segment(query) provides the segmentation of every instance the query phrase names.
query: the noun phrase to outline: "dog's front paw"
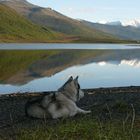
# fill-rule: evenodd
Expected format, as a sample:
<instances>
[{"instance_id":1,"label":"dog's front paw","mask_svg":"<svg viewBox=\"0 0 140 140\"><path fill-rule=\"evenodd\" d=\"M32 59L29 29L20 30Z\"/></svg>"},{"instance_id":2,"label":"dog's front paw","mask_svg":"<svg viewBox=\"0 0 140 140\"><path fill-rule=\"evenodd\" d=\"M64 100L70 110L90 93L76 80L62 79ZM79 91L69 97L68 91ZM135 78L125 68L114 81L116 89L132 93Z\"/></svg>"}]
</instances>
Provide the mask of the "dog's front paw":
<instances>
[{"instance_id":1,"label":"dog's front paw","mask_svg":"<svg viewBox=\"0 0 140 140\"><path fill-rule=\"evenodd\" d=\"M88 114L92 112L89 110L85 112Z\"/></svg>"},{"instance_id":2,"label":"dog's front paw","mask_svg":"<svg viewBox=\"0 0 140 140\"><path fill-rule=\"evenodd\" d=\"M88 114L92 112L89 110L87 111L82 112L85 114Z\"/></svg>"}]
</instances>

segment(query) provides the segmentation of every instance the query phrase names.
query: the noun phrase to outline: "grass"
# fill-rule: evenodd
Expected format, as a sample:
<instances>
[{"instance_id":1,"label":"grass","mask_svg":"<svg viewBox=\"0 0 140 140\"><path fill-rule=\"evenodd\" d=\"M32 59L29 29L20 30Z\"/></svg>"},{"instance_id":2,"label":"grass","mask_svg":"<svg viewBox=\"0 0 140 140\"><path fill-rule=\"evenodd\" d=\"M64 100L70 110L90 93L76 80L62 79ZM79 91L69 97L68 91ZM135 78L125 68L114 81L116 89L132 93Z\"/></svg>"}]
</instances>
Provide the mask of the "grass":
<instances>
[{"instance_id":1,"label":"grass","mask_svg":"<svg viewBox=\"0 0 140 140\"><path fill-rule=\"evenodd\" d=\"M97 106L93 106L89 109L92 110L92 113L87 115L78 115L72 118L66 118L68 119L63 118L58 120L53 121L51 120L42 120L40 124L36 122L34 122L34 126L27 127L24 129L18 129L17 135L14 136L15 139L20 140L73 140L78 140L76 139L85 140L140 140L140 120L138 112L136 111L139 107L139 104L131 104L127 103L124 99L124 101L117 101L116 103L112 102L112 104L106 104ZM106 109L106 111L103 110ZM135 106L136 108L133 107Z\"/></svg>"},{"instance_id":2,"label":"grass","mask_svg":"<svg viewBox=\"0 0 140 140\"><path fill-rule=\"evenodd\" d=\"M20 15L15 11L9 7L5 6L2 4L0 4L0 42L61 42L66 41L62 38L66 37L65 35L61 33L55 32L46 27L43 27L33 23L24 17Z\"/></svg>"},{"instance_id":3,"label":"grass","mask_svg":"<svg viewBox=\"0 0 140 140\"><path fill-rule=\"evenodd\" d=\"M137 122L128 121L124 123L123 122L123 121L118 120L102 121L98 118L92 117L89 115L88 117L87 115L85 116L78 117L74 119L62 119L58 121L57 122L54 126L50 125L47 124L47 123L40 126L35 125L34 129L25 129L19 130L18 136L16 136L16 139L21 140L55 140L53 139L60 140L78 140L76 139L85 140L139 140L140 138L139 131L139 127L137 124ZM133 124L133 129L132 126L132 122Z\"/></svg>"}]
</instances>

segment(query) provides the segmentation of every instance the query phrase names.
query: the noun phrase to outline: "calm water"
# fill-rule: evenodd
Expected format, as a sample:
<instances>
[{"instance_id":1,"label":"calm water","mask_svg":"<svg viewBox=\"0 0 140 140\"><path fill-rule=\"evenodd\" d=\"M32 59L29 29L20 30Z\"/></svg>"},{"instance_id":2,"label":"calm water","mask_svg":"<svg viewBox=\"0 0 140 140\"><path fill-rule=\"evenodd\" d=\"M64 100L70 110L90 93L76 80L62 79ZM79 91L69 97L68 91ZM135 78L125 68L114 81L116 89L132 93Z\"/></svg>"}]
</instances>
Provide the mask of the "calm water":
<instances>
[{"instance_id":1,"label":"calm water","mask_svg":"<svg viewBox=\"0 0 140 140\"><path fill-rule=\"evenodd\" d=\"M5 43L0 43L0 50L17 50L15 49L22 50L38 50L42 49L42 50L46 49L44 50L53 49L135 49L140 48L140 46L135 45L131 44L133 45L121 44L58 44L52 43L54 44L49 43L51 44L43 43L34 43L36 44L32 43L28 44L24 43L26 44L12 43L9 44Z\"/></svg>"},{"instance_id":2,"label":"calm water","mask_svg":"<svg viewBox=\"0 0 140 140\"><path fill-rule=\"evenodd\" d=\"M93 52L98 50L93 50L89 51L87 56L87 52L81 54L80 50L76 54L80 57L75 59L75 54L73 57L72 55L74 51L70 50L67 54L63 59L69 58L73 60L64 64L59 63L58 66L59 58L61 56L53 56L54 59L51 62L50 66L56 70L50 73L49 68L43 67L40 72L38 69L39 64L38 63L42 64L41 60L36 62L33 66L35 65L34 70L41 73L45 73L45 75L40 77L33 76L32 77L30 73L29 76L25 78L24 74L19 74L18 81L17 78L17 74L15 77L17 81L15 82L11 82L14 81L14 74L11 81L7 80L0 84L0 94L9 93L22 92L35 91L33 92L44 91L52 91L56 90L71 76L75 77L79 74L79 81L81 85L81 88L91 88L106 87L129 86L140 86L140 50L133 48L133 50L130 46L122 45L116 45L111 44L111 45L96 44L92 45L87 44L80 46L80 44L73 45L67 44L63 45L59 44L58 46L55 44L40 44L36 45L32 44L26 46L26 44L21 46L13 44L0 44L0 50L5 46L7 50L11 47L11 49L16 49L20 46L23 50L24 45L30 49L38 49L37 45L40 45L43 49L50 49L51 45L55 48L63 49L60 47L66 47L72 49L76 47L84 49L93 49L98 48L102 49L95 57ZM45 64L48 64L47 59ZM118 50L111 49L115 48ZM49 71L49 74L46 72ZM30 70L32 66L31 64Z\"/></svg>"}]
</instances>

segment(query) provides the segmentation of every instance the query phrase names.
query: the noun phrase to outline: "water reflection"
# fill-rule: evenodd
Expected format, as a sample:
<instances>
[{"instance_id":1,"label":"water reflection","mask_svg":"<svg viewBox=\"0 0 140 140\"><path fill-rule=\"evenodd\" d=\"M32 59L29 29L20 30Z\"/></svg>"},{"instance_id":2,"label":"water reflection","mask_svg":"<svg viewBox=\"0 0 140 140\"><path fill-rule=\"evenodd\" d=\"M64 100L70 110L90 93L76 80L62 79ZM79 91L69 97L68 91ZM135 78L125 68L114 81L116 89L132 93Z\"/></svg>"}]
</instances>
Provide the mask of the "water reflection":
<instances>
[{"instance_id":1,"label":"water reflection","mask_svg":"<svg viewBox=\"0 0 140 140\"><path fill-rule=\"evenodd\" d=\"M100 66L104 66L110 64L118 65L119 66L124 65L128 65L134 67L140 67L140 60L136 59L128 60L123 59L125 60L117 61L103 61L96 63L100 65Z\"/></svg>"},{"instance_id":2,"label":"water reflection","mask_svg":"<svg viewBox=\"0 0 140 140\"><path fill-rule=\"evenodd\" d=\"M53 61L45 60L40 60L36 62L29 68L31 72L35 73L33 74L28 74L25 72L27 75L25 79L25 74L21 73L19 77L21 84L23 81L27 83L21 85L3 84L0 85L0 93L26 92L31 91L37 92L40 91L52 91L56 90L67 80L70 75L75 76L79 75L79 81L81 85L82 88L89 88L108 87L125 86L129 86L133 85L135 86L139 86L140 80L140 51L138 50L124 50L122 51L118 50L112 51L104 51L95 56L91 53L93 52L88 52L88 57L86 53L84 53L79 57L70 57L68 56L74 53L67 53L67 55L65 55L66 62L57 64L55 60L60 61L60 55L56 55L52 57ZM71 61L68 61L67 57L71 59ZM37 78L36 76L37 74L42 76L43 77L38 76ZM47 64L47 66L42 67L44 66L42 65ZM48 63L49 65L51 67L48 67ZM14 75L12 78L14 79ZM78 51L77 54L78 56Z\"/></svg>"}]
</instances>

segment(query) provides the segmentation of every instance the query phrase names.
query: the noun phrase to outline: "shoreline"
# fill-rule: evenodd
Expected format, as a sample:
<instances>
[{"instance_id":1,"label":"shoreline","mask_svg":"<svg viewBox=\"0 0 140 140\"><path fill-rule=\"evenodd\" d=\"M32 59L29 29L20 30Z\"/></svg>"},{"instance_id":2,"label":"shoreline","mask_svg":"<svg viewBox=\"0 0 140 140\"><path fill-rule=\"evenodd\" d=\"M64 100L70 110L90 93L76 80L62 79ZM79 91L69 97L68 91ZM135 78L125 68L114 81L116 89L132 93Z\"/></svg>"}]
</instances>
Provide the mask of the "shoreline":
<instances>
[{"instance_id":1,"label":"shoreline","mask_svg":"<svg viewBox=\"0 0 140 140\"><path fill-rule=\"evenodd\" d=\"M0 43L8 43L6 44L13 43L21 43L25 44L34 43L40 43L40 44L44 43L53 44L58 44L56 43L61 44L74 44L72 43L77 44L82 44L80 43L84 44L86 43L89 44L101 44L99 43L103 44L101 43L106 44L113 44L111 43L118 44L123 44L128 43L129 44L133 43L136 44L140 44L138 42L132 41L124 41L120 42L122 41L118 42L120 41L108 42L109 41L105 42L107 41L103 42L102 41L100 42L96 41L98 42L94 41L89 42L87 41L88 42L84 41L74 41L70 42L72 41L68 42L64 40L65 41L61 40L63 41L59 40L61 41L55 41L57 42L53 41L45 41L47 42L43 41L37 41L39 42L33 41L28 41L30 42L26 41L28 42L24 41L18 41L20 42L17 41L13 42L15 41L11 42L5 42L7 41L3 42L0 41Z\"/></svg>"},{"instance_id":2,"label":"shoreline","mask_svg":"<svg viewBox=\"0 0 140 140\"><path fill-rule=\"evenodd\" d=\"M82 108L86 110L91 110L92 112L91 114L87 115L76 116L71 118L72 120L81 119L86 117L90 119L91 121L98 118L99 119L104 122L105 120L105 122L110 120L116 122L116 120L121 121L121 122L126 119L126 118L128 114L130 121L133 115L133 112L135 112L135 121L138 125L140 122L140 86L131 86L129 87L122 87L104 88L88 89L84 89L85 95L85 97L80 100L77 104L80 108ZM4 95L0 96L0 136L5 137L5 136L16 135L15 132L24 129L35 129L37 125L38 126L42 126L44 122L44 120L33 119L25 117L25 103L30 99L34 99L39 98L45 94L53 93L51 92L44 92L42 93L26 93L20 94L20 93ZM55 127L60 120L52 120L48 119L50 120L45 120L47 124L48 127ZM66 119L69 120L70 118Z\"/></svg>"},{"instance_id":3,"label":"shoreline","mask_svg":"<svg viewBox=\"0 0 140 140\"><path fill-rule=\"evenodd\" d=\"M119 90L121 92L125 92L123 91L128 92L139 92L140 94L140 86L123 86L121 87L102 87L98 88L82 89L82 90L87 93L88 92L89 92L88 94L90 94L91 91L92 92L91 95L92 93L93 95L95 91L96 92L108 92L106 91L111 92L117 91ZM0 99L6 97L4 98L9 97L13 97L26 96L24 97L29 96L40 96L46 94L54 93L57 91L43 91L41 92L29 92L19 93L21 92L17 93L11 93L5 94L1 93L0 95ZM136 91L133 91L134 90Z\"/></svg>"}]
</instances>

